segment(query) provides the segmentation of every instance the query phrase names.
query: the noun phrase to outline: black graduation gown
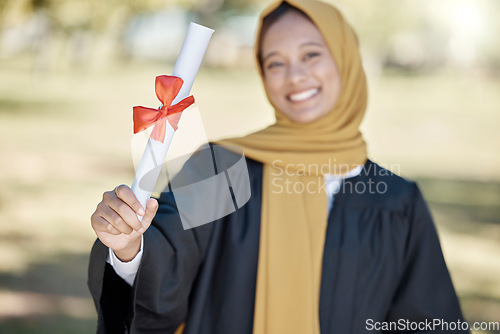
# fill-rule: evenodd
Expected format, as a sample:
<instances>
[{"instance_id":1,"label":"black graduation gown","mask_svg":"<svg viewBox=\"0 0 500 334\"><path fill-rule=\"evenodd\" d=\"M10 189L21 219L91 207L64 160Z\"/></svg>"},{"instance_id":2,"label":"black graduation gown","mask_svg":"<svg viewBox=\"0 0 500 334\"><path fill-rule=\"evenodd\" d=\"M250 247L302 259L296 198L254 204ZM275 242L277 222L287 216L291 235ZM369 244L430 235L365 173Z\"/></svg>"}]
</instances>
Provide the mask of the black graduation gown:
<instances>
[{"instance_id":1,"label":"black graduation gown","mask_svg":"<svg viewBox=\"0 0 500 334\"><path fill-rule=\"evenodd\" d=\"M393 174L368 159L360 176L344 180L329 216L324 249L319 313L321 334L377 333L388 332L383 323L413 321L421 324L438 319L450 322L464 321L443 256L430 212L416 184ZM152 225L144 235L143 257L133 287L128 286L105 260L109 250L97 239L90 255L88 284L98 313L97 333L173 333L182 322L186 323L184 334L252 334L258 259L262 179L262 164L247 158L252 196L245 205L228 216L211 223L187 230L183 230L172 193L164 191L159 200L160 206ZM428 331L429 328L419 327L424 330L408 330L413 333L440 333L445 331ZM371 182L371 190L378 184L378 191L368 191ZM450 331L450 333L468 333L468 331ZM398 327L400 333L410 328Z\"/></svg>"}]
</instances>

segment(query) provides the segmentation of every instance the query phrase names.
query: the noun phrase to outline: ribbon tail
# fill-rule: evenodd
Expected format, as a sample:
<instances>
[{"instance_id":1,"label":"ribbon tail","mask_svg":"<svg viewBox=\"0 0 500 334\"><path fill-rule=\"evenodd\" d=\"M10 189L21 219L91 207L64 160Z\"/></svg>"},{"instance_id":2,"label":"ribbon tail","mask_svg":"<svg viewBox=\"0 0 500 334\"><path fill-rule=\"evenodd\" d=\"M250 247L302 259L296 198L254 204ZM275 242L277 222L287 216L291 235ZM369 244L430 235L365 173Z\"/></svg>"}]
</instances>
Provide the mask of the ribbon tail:
<instances>
[{"instance_id":1,"label":"ribbon tail","mask_svg":"<svg viewBox=\"0 0 500 334\"><path fill-rule=\"evenodd\" d=\"M195 101L193 96L189 96L176 104L172 106L168 109L167 119L169 123L175 131L178 129L178 123L182 114L183 109L184 110L194 103L194 101Z\"/></svg>"},{"instance_id":2,"label":"ribbon tail","mask_svg":"<svg viewBox=\"0 0 500 334\"><path fill-rule=\"evenodd\" d=\"M182 112L180 111L178 112L173 114L169 114L167 117L167 120L174 130L175 132L178 128L178 123L182 114Z\"/></svg>"},{"instance_id":3,"label":"ribbon tail","mask_svg":"<svg viewBox=\"0 0 500 334\"><path fill-rule=\"evenodd\" d=\"M180 101L174 105L170 106L168 109L167 115L169 115L181 112L193 104L195 101L193 96L190 96Z\"/></svg>"},{"instance_id":4,"label":"ribbon tail","mask_svg":"<svg viewBox=\"0 0 500 334\"><path fill-rule=\"evenodd\" d=\"M195 100L193 96L192 95L185 98L169 108L169 113L174 113L182 111L187 108L191 105L194 104Z\"/></svg>"},{"instance_id":5,"label":"ribbon tail","mask_svg":"<svg viewBox=\"0 0 500 334\"><path fill-rule=\"evenodd\" d=\"M164 143L165 138L166 126L166 121L165 117L163 117L156 122L153 130L150 136L150 138L160 142Z\"/></svg>"}]
</instances>

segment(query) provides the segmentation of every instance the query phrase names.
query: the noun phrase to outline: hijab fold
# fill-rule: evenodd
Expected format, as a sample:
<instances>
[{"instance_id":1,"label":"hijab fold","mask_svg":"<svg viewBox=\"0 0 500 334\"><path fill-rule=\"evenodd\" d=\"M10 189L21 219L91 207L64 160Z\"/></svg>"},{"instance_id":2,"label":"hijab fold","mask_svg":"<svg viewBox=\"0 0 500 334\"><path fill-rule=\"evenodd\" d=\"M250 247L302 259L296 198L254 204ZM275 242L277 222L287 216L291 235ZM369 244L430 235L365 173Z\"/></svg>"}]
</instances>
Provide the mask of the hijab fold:
<instances>
[{"instance_id":1,"label":"hijab fold","mask_svg":"<svg viewBox=\"0 0 500 334\"><path fill-rule=\"evenodd\" d=\"M343 174L360 164L364 164L367 158L366 145L359 129L366 107L367 99L367 84L358 48L358 41L355 33L336 8L323 2L307 0L288 0L290 5L303 11L321 32L336 62L341 78L341 93L335 106L328 114L310 123L296 123L289 119L279 110L275 109L276 123L262 130L243 137L216 141L217 145L238 145L247 157L263 163L263 176L261 224L253 334L319 334L319 301L324 242L327 225L327 201L323 174ZM279 1L270 5L260 16L255 51L258 60L259 37L263 19L284 1Z\"/></svg>"}]
</instances>

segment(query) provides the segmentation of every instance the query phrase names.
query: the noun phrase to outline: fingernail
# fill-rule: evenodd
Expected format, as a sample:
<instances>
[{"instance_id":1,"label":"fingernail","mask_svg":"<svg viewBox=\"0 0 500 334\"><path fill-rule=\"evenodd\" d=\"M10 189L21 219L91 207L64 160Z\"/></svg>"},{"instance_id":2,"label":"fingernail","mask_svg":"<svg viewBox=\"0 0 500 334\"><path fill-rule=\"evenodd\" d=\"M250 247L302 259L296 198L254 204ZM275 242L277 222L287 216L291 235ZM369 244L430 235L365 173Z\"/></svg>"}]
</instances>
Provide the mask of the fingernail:
<instances>
[{"instance_id":1,"label":"fingernail","mask_svg":"<svg viewBox=\"0 0 500 334\"><path fill-rule=\"evenodd\" d=\"M143 216L145 215L145 212L143 208L140 208L137 212L138 215Z\"/></svg>"}]
</instances>

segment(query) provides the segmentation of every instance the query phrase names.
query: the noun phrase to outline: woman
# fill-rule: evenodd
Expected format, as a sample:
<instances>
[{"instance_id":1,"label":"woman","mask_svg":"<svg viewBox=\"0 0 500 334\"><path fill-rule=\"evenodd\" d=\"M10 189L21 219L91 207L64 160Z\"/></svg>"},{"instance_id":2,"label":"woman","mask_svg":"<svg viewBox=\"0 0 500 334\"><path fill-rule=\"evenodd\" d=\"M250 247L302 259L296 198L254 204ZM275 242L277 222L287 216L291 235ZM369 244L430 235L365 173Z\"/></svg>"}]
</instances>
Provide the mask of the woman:
<instances>
[{"instance_id":1,"label":"woman","mask_svg":"<svg viewBox=\"0 0 500 334\"><path fill-rule=\"evenodd\" d=\"M89 284L99 315L98 332L171 333L289 333L357 333L377 331L416 331L412 324L439 319L449 322L464 321L442 254L430 213L417 186L389 172L367 159L366 145L358 129L366 107L367 90L355 33L335 8L322 2L289 0L272 4L261 16L256 46L256 54L267 95L276 112L276 124L246 137L216 142L240 146L246 155L252 196L244 206L222 219L188 230L183 230L173 196L167 191L161 195L158 206L152 198L143 211L128 187L122 186L105 194L92 218L92 225L99 238L92 251L89 274ZM136 214L143 215L142 223L136 218Z\"/></svg>"}]
</instances>

